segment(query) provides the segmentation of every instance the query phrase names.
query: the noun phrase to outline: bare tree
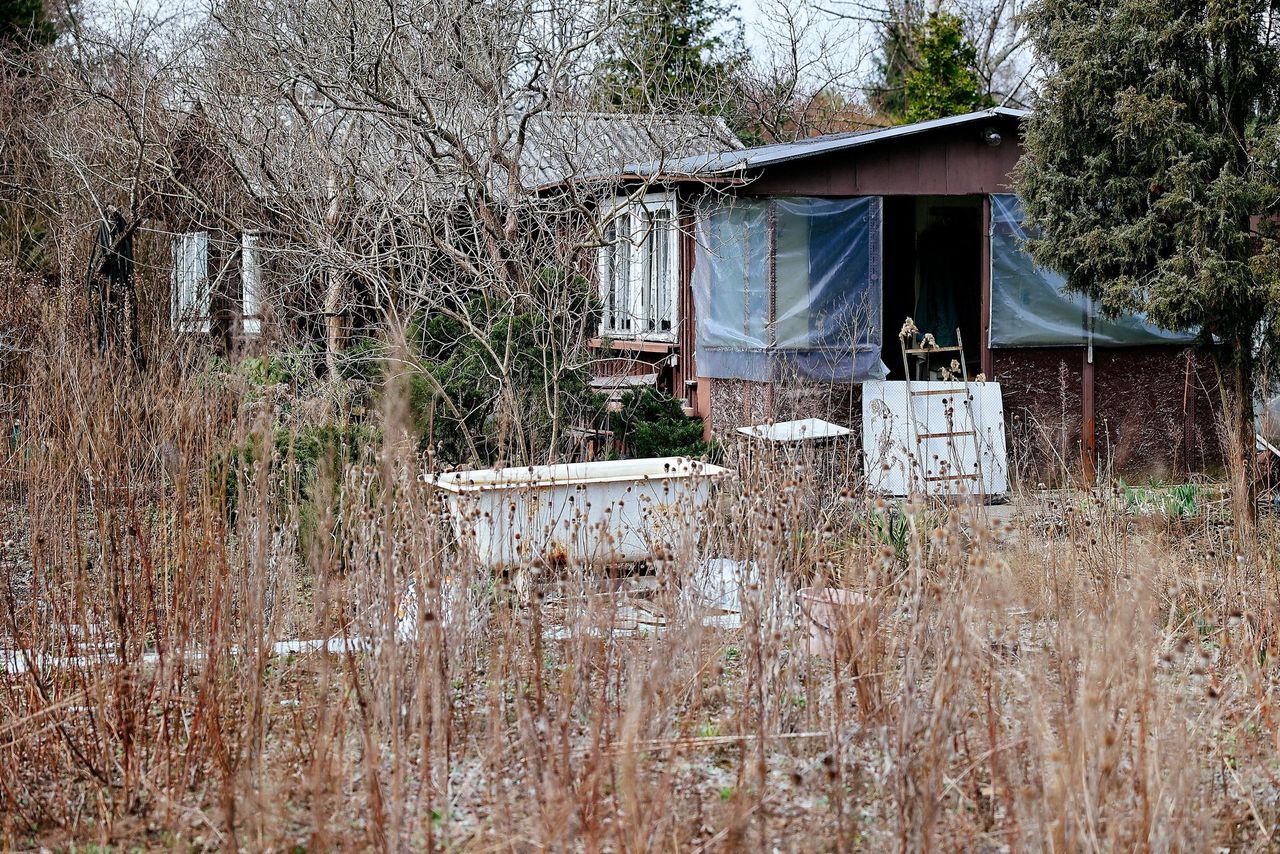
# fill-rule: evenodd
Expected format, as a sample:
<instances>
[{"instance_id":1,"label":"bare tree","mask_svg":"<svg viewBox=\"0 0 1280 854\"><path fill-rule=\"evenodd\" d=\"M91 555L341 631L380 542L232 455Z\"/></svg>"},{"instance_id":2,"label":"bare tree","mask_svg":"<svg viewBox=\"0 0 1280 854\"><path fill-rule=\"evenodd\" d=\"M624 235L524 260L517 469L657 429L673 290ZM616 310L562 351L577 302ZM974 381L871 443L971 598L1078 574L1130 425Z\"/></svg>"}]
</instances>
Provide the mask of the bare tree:
<instances>
[{"instance_id":1,"label":"bare tree","mask_svg":"<svg viewBox=\"0 0 1280 854\"><path fill-rule=\"evenodd\" d=\"M741 109L747 114L742 123L754 129L761 142L782 142L827 133L862 129L880 123L865 103L860 83L865 58L872 52L872 39L851 20L833 19L810 0L773 0L759 8L760 23L753 33L757 46L743 74Z\"/></svg>"},{"instance_id":2,"label":"bare tree","mask_svg":"<svg viewBox=\"0 0 1280 854\"><path fill-rule=\"evenodd\" d=\"M430 385L440 412L460 421L484 411L500 457L530 458L540 446L556 447L567 409L584 404L583 395L566 395L558 382L580 371L595 323L583 308L583 278L604 238L597 209L601 198L617 192L617 176L636 151L590 134L593 63L607 34L624 12L610 4L575 2L550 7L528 0L505 5L453 1L431 4L281 0L248 3L237 0L213 8L205 59L184 88L208 122L257 210L242 228L262 233L275 252L278 286L294 296L294 309L316 311L323 319L329 376L339 376L342 349L362 324L398 331L405 371ZM416 362L423 325L433 323L476 349L484 368L473 380L479 399L461 401L439 374ZM688 127L657 116L631 121L629 134L642 136L650 160L689 146ZM537 381L530 387L528 351L538 352ZM535 330L515 328L529 318L542 319Z\"/></svg>"},{"instance_id":3,"label":"bare tree","mask_svg":"<svg viewBox=\"0 0 1280 854\"><path fill-rule=\"evenodd\" d=\"M12 142L39 150L40 174L13 181L35 189L30 202L54 220L60 280L88 282L99 341L137 352L138 315L167 305L172 239L191 229L210 237L211 289L230 288L250 234L269 283L268 301L280 326L320 341L334 402L343 398L347 344L376 337L394 372L415 386L429 436L432 418L468 424L466 457L531 459L563 447L564 427L581 421L593 403L585 384L588 339L597 332L589 279L611 210L602 199L645 195L650 181L620 181L626 166L735 144L719 121L653 115L625 117L625 139L600 111L599 70L607 38L631 10L579 0L550 9L531 0L505 5L450 0L435 4L295 0L229 1L179 16L94 8L75 21L64 44L46 54L38 79L55 105ZM135 272L152 290L134 295Z\"/></svg>"},{"instance_id":4,"label":"bare tree","mask_svg":"<svg viewBox=\"0 0 1280 854\"><path fill-rule=\"evenodd\" d=\"M84 14L68 15L64 40L6 67L5 87L29 95L9 107L26 109L20 121L7 122L0 143L9 172L6 189L28 216L48 227L40 237L50 273L63 283L83 282L89 293L91 332L101 350L128 350L140 364L139 299L135 287L134 240L142 226L174 191L173 140L178 129L172 96L178 68L186 61L189 44L173 16L107 9L77 8Z\"/></svg>"},{"instance_id":5,"label":"bare tree","mask_svg":"<svg viewBox=\"0 0 1280 854\"><path fill-rule=\"evenodd\" d=\"M1026 0L876 0L831 0L821 7L835 19L871 29L880 41L881 49L890 53L884 60L890 63L900 62L909 66L915 62L912 40L931 14L944 11L957 15L963 23L966 38L977 51L976 71L986 92L1000 105L1022 106L1029 100L1035 77L1035 67L1025 20Z\"/></svg>"}]
</instances>

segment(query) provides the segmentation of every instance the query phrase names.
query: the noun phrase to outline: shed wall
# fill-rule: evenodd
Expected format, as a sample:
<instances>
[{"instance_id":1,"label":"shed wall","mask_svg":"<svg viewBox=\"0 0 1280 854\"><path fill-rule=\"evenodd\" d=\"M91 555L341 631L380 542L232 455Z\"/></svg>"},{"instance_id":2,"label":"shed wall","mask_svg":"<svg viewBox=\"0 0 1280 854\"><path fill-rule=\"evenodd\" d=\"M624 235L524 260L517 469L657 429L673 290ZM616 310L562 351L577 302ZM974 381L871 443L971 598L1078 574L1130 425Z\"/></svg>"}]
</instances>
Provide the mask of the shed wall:
<instances>
[{"instance_id":1,"label":"shed wall","mask_svg":"<svg viewBox=\"0 0 1280 854\"><path fill-rule=\"evenodd\" d=\"M1219 406L1211 392L1215 378L1210 356L1180 347L1147 347L1139 348L1094 349L1096 443L1099 476L1118 475L1131 479L1181 476L1222 466L1223 457L1217 429ZM1030 485L1082 480L1081 444L1084 350L1080 348L992 349L993 378L1002 384L1012 481ZM861 433L861 387L856 385L809 386L718 380L710 381L712 434L728 437L737 426L808 417L825 418Z\"/></svg>"},{"instance_id":2,"label":"shed wall","mask_svg":"<svg viewBox=\"0 0 1280 854\"><path fill-rule=\"evenodd\" d=\"M1022 153L1017 122L1007 118L994 118L988 123L963 126L774 165L740 191L747 195L861 196L866 195L970 195L1010 192L1010 174ZM1003 137L1000 146L990 146L982 139L982 128L995 127Z\"/></svg>"},{"instance_id":3,"label":"shed wall","mask_svg":"<svg viewBox=\"0 0 1280 854\"><path fill-rule=\"evenodd\" d=\"M1219 467L1223 459L1217 425L1220 402L1207 391L1216 387L1211 355L1176 346L1095 349L1093 367L1094 440L1099 474L1112 473L1132 477L1177 475ZM988 122L954 127L859 148L776 164L736 192L746 195L879 196L976 195L1011 192L1011 175L1022 152L1017 119L995 116ZM1078 347L987 349L983 335L983 370L1002 385L1009 441L1011 478L1026 483L1056 483L1085 476L1081 455L1083 414L1085 407L1084 349ZM727 436L736 426L805 417L823 418L861 430L860 385L808 386L699 379L700 413L708 420L708 434ZM992 126L1003 136L1000 146L987 145L981 133ZM693 362L692 343L682 339L684 364ZM982 284L984 327L989 308L985 275ZM984 201L984 225L990 221Z\"/></svg>"},{"instance_id":4,"label":"shed wall","mask_svg":"<svg viewBox=\"0 0 1280 854\"><path fill-rule=\"evenodd\" d=\"M1216 383L1210 355L1179 346L1094 349L1095 445L1098 471L1133 478L1173 476L1214 469L1224 460L1217 429L1220 405L1210 393ZM1078 348L991 349L992 376L1002 384L1011 457L1011 473L1028 482L1055 482L1082 474L1081 459L1084 349Z\"/></svg>"}]
</instances>

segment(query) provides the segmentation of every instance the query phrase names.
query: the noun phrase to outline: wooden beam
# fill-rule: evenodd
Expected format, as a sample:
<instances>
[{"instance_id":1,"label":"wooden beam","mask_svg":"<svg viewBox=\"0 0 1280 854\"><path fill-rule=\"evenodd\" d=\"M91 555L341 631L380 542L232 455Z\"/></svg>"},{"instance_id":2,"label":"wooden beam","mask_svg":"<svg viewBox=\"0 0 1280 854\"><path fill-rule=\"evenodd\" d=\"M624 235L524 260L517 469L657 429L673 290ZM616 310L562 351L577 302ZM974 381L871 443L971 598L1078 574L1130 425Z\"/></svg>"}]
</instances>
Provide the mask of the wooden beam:
<instances>
[{"instance_id":1,"label":"wooden beam","mask_svg":"<svg viewBox=\"0 0 1280 854\"><path fill-rule=\"evenodd\" d=\"M991 199L989 195L983 195L982 202L980 245L981 249L980 278L980 325L979 329L980 363L980 370L989 379L993 379L993 371L991 353L988 345L991 308L991 253L990 238L991 216Z\"/></svg>"},{"instance_id":2,"label":"wooden beam","mask_svg":"<svg viewBox=\"0 0 1280 854\"><path fill-rule=\"evenodd\" d=\"M950 395L952 396L963 395L967 392L967 388L953 388L951 389L930 389L918 391L912 391L909 393L911 397Z\"/></svg>"},{"instance_id":3,"label":"wooden beam","mask_svg":"<svg viewBox=\"0 0 1280 854\"><path fill-rule=\"evenodd\" d=\"M1094 397L1095 371L1092 349L1086 346L1083 350L1082 383L1082 414L1081 419L1082 441L1082 462L1084 478L1087 485L1091 486L1096 482L1095 453L1095 401Z\"/></svg>"},{"instance_id":4,"label":"wooden beam","mask_svg":"<svg viewBox=\"0 0 1280 854\"><path fill-rule=\"evenodd\" d=\"M713 429L712 416L711 397L713 380L709 377L698 376L694 400L698 401L697 406L704 425L703 434L704 441L710 441Z\"/></svg>"},{"instance_id":5,"label":"wooden beam","mask_svg":"<svg viewBox=\"0 0 1280 854\"><path fill-rule=\"evenodd\" d=\"M678 351L678 344L674 341L656 341L632 339L626 340L602 338L598 337L587 340L588 348L597 350L606 349L606 343L611 350L664 354Z\"/></svg>"}]
</instances>

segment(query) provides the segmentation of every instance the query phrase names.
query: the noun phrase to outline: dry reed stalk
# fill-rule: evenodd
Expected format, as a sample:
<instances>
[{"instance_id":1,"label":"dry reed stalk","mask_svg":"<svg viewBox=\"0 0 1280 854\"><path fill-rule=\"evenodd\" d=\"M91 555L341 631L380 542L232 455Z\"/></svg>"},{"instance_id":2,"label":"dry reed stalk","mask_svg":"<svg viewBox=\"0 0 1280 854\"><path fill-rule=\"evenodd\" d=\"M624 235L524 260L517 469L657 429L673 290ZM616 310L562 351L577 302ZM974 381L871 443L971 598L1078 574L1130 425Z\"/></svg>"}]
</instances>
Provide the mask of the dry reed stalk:
<instances>
[{"instance_id":1,"label":"dry reed stalk","mask_svg":"<svg viewBox=\"0 0 1280 854\"><path fill-rule=\"evenodd\" d=\"M227 449L273 430L276 404L245 406L235 379L175 351L144 376L61 344L32 366L33 392L25 399L21 500L5 507L0 647L76 659L71 666L0 676L0 831L12 847L83 842L212 847L693 849L742 847L932 850L966 847L1182 850L1265 847L1279 814L1274 803L1277 584L1270 571L1280 540L1264 520L1255 558L1238 559L1225 528L1208 522L1139 522L1106 496L1079 493L1018 503L1022 514L997 530L979 514L916 498L904 505L863 500L856 475L803 457L744 468L719 490L707 528L662 558L650 605L667 624L627 636L617 630L627 604L597 567L545 564L522 590L461 551L416 456L406 448L404 413L392 394L377 416L387 440L317 477L315 506L281 481L298 450L238 461L234 509L214 463ZM794 591L824 583L859 591L868 605L848 628L856 641L839 667L808 655ZM755 562L739 629L706 628L687 602L688 569L708 555ZM336 654L275 656L271 644L288 637L371 637L378 642ZM413 633L399 639L395 613L411 581L417 606Z\"/></svg>"}]
</instances>

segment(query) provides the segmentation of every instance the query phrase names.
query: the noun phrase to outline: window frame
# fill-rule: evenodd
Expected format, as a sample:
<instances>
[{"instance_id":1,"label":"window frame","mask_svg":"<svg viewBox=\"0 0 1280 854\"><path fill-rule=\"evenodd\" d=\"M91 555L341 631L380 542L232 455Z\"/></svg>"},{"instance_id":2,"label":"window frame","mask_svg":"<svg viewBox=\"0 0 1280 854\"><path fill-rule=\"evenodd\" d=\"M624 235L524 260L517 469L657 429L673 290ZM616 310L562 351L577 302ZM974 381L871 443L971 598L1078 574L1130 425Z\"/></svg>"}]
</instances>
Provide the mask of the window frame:
<instances>
[{"instance_id":1,"label":"window frame","mask_svg":"<svg viewBox=\"0 0 1280 854\"><path fill-rule=\"evenodd\" d=\"M681 232L677 195L672 190L635 195L619 195L605 200L601 207L601 230L606 242L600 248L597 260L598 290L603 309L599 333L602 338L675 342L680 321L679 238ZM651 224L660 217L667 221L661 228L664 238L661 244L653 238L658 232Z\"/></svg>"},{"instance_id":2,"label":"window frame","mask_svg":"<svg viewBox=\"0 0 1280 854\"><path fill-rule=\"evenodd\" d=\"M248 336L260 335L262 331L262 268L260 246L260 232L246 231L240 235L240 268L241 290L240 309L241 333Z\"/></svg>"},{"instance_id":3,"label":"window frame","mask_svg":"<svg viewBox=\"0 0 1280 854\"><path fill-rule=\"evenodd\" d=\"M172 245L171 295L171 324L175 331L185 333L197 332L206 334L211 330L209 259L209 233L205 231L192 231L175 234Z\"/></svg>"}]
</instances>

